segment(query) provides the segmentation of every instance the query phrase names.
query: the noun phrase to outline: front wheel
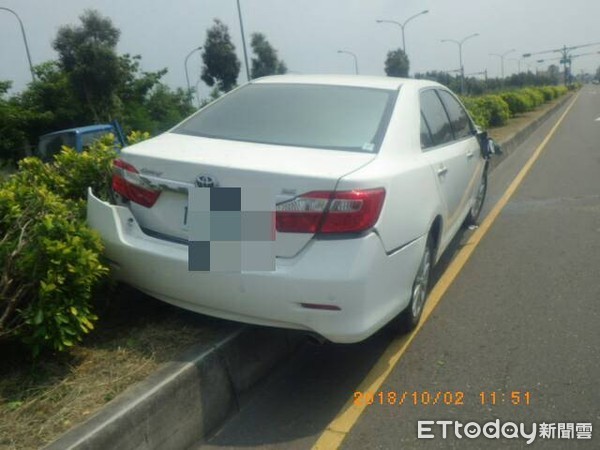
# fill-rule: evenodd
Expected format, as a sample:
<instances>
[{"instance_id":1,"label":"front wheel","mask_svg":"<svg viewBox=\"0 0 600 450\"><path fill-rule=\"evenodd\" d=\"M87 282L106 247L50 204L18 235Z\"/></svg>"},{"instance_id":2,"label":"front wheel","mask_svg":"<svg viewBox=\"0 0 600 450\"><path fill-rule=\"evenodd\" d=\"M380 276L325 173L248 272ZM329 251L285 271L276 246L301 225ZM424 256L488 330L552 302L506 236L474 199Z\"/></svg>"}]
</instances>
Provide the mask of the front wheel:
<instances>
[{"instance_id":1,"label":"front wheel","mask_svg":"<svg viewBox=\"0 0 600 450\"><path fill-rule=\"evenodd\" d=\"M428 294L429 287L433 262L433 240L429 235L426 245L413 285L411 299L406 309L399 314L398 321L398 327L400 332L408 332L414 329L418 324L420 320Z\"/></svg>"},{"instance_id":2,"label":"front wheel","mask_svg":"<svg viewBox=\"0 0 600 450\"><path fill-rule=\"evenodd\" d=\"M482 210L484 202L486 197L487 189L487 171L485 171L482 177L477 193L475 200L465 220L465 225L468 226L472 225L476 225Z\"/></svg>"}]
</instances>

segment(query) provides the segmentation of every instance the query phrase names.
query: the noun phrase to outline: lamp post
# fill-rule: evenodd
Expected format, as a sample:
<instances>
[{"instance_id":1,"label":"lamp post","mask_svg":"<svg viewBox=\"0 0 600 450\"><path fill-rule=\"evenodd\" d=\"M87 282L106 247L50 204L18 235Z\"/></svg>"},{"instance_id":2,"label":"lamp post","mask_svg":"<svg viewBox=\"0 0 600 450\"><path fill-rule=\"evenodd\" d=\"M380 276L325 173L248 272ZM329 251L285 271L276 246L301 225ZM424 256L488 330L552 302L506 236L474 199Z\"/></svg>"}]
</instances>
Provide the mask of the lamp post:
<instances>
[{"instance_id":1,"label":"lamp post","mask_svg":"<svg viewBox=\"0 0 600 450\"><path fill-rule=\"evenodd\" d=\"M26 51L29 66L32 79L32 81L35 81L35 74L33 68L30 52L23 23L17 13L11 9L4 7L0 7L0 10L4 10L14 15L17 19L19 23L24 43Z\"/></svg>"},{"instance_id":2,"label":"lamp post","mask_svg":"<svg viewBox=\"0 0 600 450\"><path fill-rule=\"evenodd\" d=\"M404 53L406 53L405 40L405 27L409 22L417 17L428 13L430 11L428 10L424 10L412 16L407 19L402 23L396 21L390 20L376 20L377 23L390 23L396 25L400 27L402 31L402 48Z\"/></svg>"},{"instance_id":3,"label":"lamp post","mask_svg":"<svg viewBox=\"0 0 600 450\"><path fill-rule=\"evenodd\" d=\"M468 40L475 37L479 36L479 33L475 33L464 37L461 41L450 39L444 39L440 42L449 42L457 44L459 51L459 62L460 66L461 84L461 94L464 94L464 70L462 54L462 45Z\"/></svg>"},{"instance_id":4,"label":"lamp post","mask_svg":"<svg viewBox=\"0 0 600 450\"><path fill-rule=\"evenodd\" d=\"M504 58L509 54L517 50L513 49L512 49L500 54L490 54L490 56L495 56L500 58L501 62L501 78L504 79Z\"/></svg>"},{"instance_id":5,"label":"lamp post","mask_svg":"<svg viewBox=\"0 0 600 450\"><path fill-rule=\"evenodd\" d=\"M241 34L243 49L245 63L247 78L248 81L252 80L251 79L246 46L244 29L240 4L240 0L237 0L237 6L240 25Z\"/></svg>"},{"instance_id":6,"label":"lamp post","mask_svg":"<svg viewBox=\"0 0 600 450\"><path fill-rule=\"evenodd\" d=\"M188 54L185 58L184 63L185 72L187 85L187 89L188 95L191 95L191 89L188 70L188 61L191 55L197 51L201 50L203 46L200 46L195 48L191 51Z\"/></svg>"},{"instance_id":7,"label":"lamp post","mask_svg":"<svg viewBox=\"0 0 600 450\"><path fill-rule=\"evenodd\" d=\"M356 54L352 52L345 50L338 50L337 53L342 54L348 54L352 56L354 58L355 74L359 74L358 64L358 60Z\"/></svg>"}]
</instances>

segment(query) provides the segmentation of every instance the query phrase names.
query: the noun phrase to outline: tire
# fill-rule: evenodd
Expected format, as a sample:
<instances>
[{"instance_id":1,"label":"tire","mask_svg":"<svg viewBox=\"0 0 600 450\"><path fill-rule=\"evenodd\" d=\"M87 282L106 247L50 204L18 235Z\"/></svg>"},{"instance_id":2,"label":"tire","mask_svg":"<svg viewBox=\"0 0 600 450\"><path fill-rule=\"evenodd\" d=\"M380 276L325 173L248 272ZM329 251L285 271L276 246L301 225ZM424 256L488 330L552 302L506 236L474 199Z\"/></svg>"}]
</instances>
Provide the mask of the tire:
<instances>
[{"instance_id":1,"label":"tire","mask_svg":"<svg viewBox=\"0 0 600 450\"><path fill-rule=\"evenodd\" d=\"M469 212L464 222L465 226L477 225L479 217L483 208L487 192L487 169L483 174L474 204L469 211Z\"/></svg>"},{"instance_id":2,"label":"tire","mask_svg":"<svg viewBox=\"0 0 600 450\"><path fill-rule=\"evenodd\" d=\"M411 299L406 309L400 313L397 319L397 330L401 333L406 333L411 331L418 325L428 296L433 265L434 246L432 236L429 234L426 245L412 288Z\"/></svg>"}]
</instances>

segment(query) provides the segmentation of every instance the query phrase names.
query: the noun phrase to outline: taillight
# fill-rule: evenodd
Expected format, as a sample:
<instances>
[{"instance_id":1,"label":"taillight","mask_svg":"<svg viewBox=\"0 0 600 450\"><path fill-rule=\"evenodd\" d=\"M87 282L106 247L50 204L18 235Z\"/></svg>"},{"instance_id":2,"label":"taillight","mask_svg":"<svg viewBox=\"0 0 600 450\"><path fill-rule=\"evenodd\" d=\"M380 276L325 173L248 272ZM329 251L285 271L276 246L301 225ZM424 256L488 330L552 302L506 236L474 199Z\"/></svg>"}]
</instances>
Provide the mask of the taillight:
<instances>
[{"instance_id":1,"label":"taillight","mask_svg":"<svg viewBox=\"0 0 600 450\"><path fill-rule=\"evenodd\" d=\"M129 200L149 208L153 206L160 195L160 191L149 187L141 178L136 168L132 165L120 159L114 160L114 168L112 182L112 187L114 191Z\"/></svg>"},{"instance_id":2,"label":"taillight","mask_svg":"<svg viewBox=\"0 0 600 450\"><path fill-rule=\"evenodd\" d=\"M315 191L302 195L282 204L277 205L276 224L277 230L281 232L314 233L355 233L369 229L375 224L379 217L385 196L385 191L382 187L377 189L345 191L341 192Z\"/></svg>"}]
</instances>

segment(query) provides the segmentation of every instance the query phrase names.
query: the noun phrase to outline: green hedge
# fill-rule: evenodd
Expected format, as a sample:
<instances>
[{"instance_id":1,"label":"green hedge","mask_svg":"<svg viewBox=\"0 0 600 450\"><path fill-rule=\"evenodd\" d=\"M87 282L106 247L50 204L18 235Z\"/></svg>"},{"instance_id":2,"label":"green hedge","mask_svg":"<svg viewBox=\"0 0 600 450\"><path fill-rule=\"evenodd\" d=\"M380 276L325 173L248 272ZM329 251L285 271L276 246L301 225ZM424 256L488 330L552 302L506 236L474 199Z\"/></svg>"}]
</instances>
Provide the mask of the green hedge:
<instances>
[{"instance_id":1,"label":"green hedge","mask_svg":"<svg viewBox=\"0 0 600 450\"><path fill-rule=\"evenodd\" d=\"M507 123L510 115L508 104L498 95L482 95L484 96L470 97L463 97L462 99L466 107L473 118L478 125L483 128L487 128L491 126L501 126Z\"/></svg>"},{"instance_id":2,"label":"green hedge","mask_svg":"<svg viewBox=\"0 0 600 450\"><path fill-rule=\"evenodd\" d=\"M511 117L534 109L534 104L530 96L524 94L519 92L512 91L499 94L507 104L509 108L510 114Z\"/></svg>"},{"instance_id":3,"label":"green hedge","mask_svg":"<svg viewBox=\"0 0 600 450\"><path fill-rule=\"evenodd\" d=\"M496 95L486 95L471 97L462 97L463 102L478 126L485 128L505 125L509 118L535 109L544 103L552 100L568 92L568 89L564 86L543 86L545 87L526 88L510 91L500 93Z\"/></svg>"},{"instance_id":4,"label":"green hedge","mask_svg":"<svg viewBox=\"0 0 600 450\"><path fill-rule=\"evenodd\" d=\"M94 289L108 275L108 267L101 261L102 243L96 232L88 228L85 222L85 201L87 186L91 185L103 197L109 196L112 162L116 155L111 139L94 144L90 150L79 154L65 147L52 163L43 164L38 158L26 158L20 162L19 171L0 183L0 301L0 340L16 338L30 347L34 355L45 349L64 351L79 341L92 329L97 318L90 307Z\"/></svg>"}]
</instances>

